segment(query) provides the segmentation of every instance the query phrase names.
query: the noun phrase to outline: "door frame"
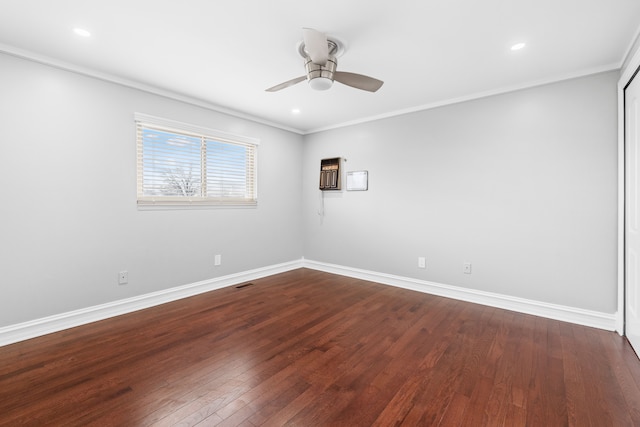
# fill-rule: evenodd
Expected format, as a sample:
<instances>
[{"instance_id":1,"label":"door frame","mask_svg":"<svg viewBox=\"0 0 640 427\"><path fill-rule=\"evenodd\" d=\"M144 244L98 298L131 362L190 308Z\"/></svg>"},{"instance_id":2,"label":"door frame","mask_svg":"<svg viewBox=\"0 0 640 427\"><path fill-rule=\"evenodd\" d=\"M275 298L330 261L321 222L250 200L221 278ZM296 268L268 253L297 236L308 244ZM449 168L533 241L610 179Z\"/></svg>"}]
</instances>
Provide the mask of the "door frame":
<instances>
[{"instance_id":1,"label":"door frame","mask_svg":"<svg viewBox=\"0 0 640 427\"><path fill-rule=\"evenodd\" d=\"M625 260L625 180L626 176L625 165L625 95L624 91L626 87L631 81L640 67L640 45L636 47L635 42L629 49L636 48L635 52L628 52L625 58L630 58L627 64L622 68L621 75L618 81L617 87L618 95L618 254L617 258L618 262L618 304L617 302L618 309L615 317L616 331L621 335L625 334Z\"/></svg>"}]
</instances>

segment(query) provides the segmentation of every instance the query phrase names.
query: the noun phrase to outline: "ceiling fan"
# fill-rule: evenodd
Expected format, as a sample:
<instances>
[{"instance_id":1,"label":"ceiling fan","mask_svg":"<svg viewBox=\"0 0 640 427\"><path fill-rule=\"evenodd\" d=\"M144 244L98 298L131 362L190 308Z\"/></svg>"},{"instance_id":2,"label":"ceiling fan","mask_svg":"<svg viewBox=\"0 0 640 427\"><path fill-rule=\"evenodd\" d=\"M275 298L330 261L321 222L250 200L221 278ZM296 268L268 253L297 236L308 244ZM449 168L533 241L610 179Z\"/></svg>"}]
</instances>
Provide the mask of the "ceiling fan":
<instances>
[{"instance_id":1,"label":"ceiling fan","mask_svg":"<svg viewBox=\"0 0 640 427\"><path fill-rule=\"evenodd\" d=\"M336 57L342 52L342 44L336 40L328 39L326 34L310 28L303 28L303 41L299 46L298 51L305 61L306 75L290 80L267 89L268 92L275 92L299 83L306 79L311 87L316 90L326 90L332 87L334 80L351 87L371 92L375 92L383 85L383 81L367 76L355 73L336 71L337 63Z\"/></svg>"}]
</instances>

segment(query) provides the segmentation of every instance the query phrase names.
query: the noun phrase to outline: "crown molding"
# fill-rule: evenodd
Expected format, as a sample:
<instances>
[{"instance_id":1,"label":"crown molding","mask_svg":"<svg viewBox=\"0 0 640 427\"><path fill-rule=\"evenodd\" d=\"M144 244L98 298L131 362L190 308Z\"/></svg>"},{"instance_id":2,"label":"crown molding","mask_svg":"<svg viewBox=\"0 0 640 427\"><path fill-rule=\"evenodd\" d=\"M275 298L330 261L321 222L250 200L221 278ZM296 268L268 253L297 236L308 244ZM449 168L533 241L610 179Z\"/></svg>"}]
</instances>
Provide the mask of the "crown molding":
<instances>
[{"instance_id":1,"label":"crown molding","mask_svg":"<svg viewBox=\"0 0 640 427\"><path fill-rule=\"evenodd\" d=\"M304 134L301 130L263 119L259 117L251 115L202 100L165 89L100 71L86 67L79 66L71 63L4 44L0 44L0 52L12 56L93 78L131 88L167 98L220 113L287 131L298 134Z\"/></svg>"}]
</instances>

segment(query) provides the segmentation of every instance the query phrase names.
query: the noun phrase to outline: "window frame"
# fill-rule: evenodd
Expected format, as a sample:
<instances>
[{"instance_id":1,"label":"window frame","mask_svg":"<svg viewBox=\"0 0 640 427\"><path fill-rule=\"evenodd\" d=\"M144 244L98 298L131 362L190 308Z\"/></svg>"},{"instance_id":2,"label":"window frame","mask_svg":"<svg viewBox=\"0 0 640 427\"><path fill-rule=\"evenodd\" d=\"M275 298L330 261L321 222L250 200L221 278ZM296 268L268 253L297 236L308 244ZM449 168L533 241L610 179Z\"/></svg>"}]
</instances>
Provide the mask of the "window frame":
<instances>
[{"instance_id":1,"label":"window frame","mask_svg":"<svg viewBox=\"0 0 640 427\"><path fill-rule=\"evenodd\" d=\"M258 148L260 141L256 138L234 134L218 130L135 112L134 116L136 139L137 204L139 208L223 208L227 207L236 208L256 208L258 203ZM201 194L196 196L154 196L144 195L144 146L143 129L151 129L191 138L200 138L202 142L200 160L200 177ZM249 177L253 191L248 197L208 197L202 194L202 188L206 188L206 163L207 158L206 141L215 142L248 148L251 153L250 160L245 162L245 167L250 167Z\"/></svg>"}]
</instances>

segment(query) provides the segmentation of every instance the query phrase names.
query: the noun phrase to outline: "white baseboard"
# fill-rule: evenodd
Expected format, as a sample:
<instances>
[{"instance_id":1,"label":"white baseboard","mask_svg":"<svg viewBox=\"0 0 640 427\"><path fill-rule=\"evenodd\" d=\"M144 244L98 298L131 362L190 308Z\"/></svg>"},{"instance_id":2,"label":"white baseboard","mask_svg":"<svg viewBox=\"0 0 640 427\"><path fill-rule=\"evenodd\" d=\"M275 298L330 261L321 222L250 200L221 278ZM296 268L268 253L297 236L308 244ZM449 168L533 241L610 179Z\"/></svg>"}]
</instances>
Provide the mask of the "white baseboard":
<instances>
[{"instance_id":1,"label":"white baseboard","mask_svg":"<svg viewBox=\"0 0 640 427\"><path fill-rule=\"evenodd\" d=\"M0 328L0 346L6 345L93 322L147 308L214 290L303 267L302 260L288 262L211 279L134 297L38 319Z\"/></svg>"},{"instance_id":2,"label":"white baseboard","mask_svg":"<svg viewBox=\"0 0 640 427\"><path fill-rule=\"evenodd\" d=\"M303 267L326 272L455 299L568 322L611 331L616 330L616 314L610 314L530 300L498 294L474 290L410 278L303 259L298 260L220 277L113 302L81 309L0 328L0 346L6 345L120 315L203 293Z\"/></svg>"},{"instance_id":3,"label":"white baseboard","mask_svg":"<svg viewBox=\"0 0 640 427\"><path fill-rule=\"evenodd\" d=\"M521 298L475 290L415 279L320 262L305 259L303 263L304 267L317 270L403 288L421 292L450 298L543 317L611 331L616 331L616 314L605 313L525 299Z\"/></svg>"}]
</instances>

